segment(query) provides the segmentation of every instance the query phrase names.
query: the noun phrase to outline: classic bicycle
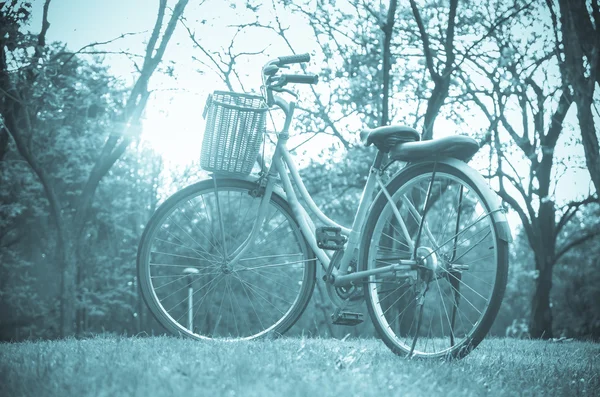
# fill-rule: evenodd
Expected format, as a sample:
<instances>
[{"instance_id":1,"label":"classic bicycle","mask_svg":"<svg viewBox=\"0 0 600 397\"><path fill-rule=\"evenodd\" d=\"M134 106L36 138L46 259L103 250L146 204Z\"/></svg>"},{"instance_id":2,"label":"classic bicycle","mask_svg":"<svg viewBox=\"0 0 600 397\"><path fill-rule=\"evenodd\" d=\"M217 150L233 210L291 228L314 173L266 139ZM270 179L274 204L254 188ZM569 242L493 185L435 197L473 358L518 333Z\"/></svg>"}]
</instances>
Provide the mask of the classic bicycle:
<instances>
[{"instance_id":1,"label":"classic bicycle","mask_svg":"<svg viewBox=\"0 0 600 397\"><path fill-rule=\"evenodd\" d=\"M281 69L311 60L308 54L277 57L262 68L262 96L216 91L209 98L205 111L206 129L202 147L201 167L212 172L211 177L176 192L159 207L145 228L138 251L137 264L139 284L147 305L160 324L173 333L197 339L243 340L284 334L300 317L311 298L319 262L329 297L337 308L331 317L334 324L353 325L362 321L362 313L355 308L365 300L370 318L383 341L394 353L411 357L463 357L479 344L489 330L499 310L506 285L510 231L500 202L480 174L465 164L479 148L476 141L463 135L423 141L413 128L394 125L361 131L363 143L376 146L377 150L351 228L336 224L319 209L306 189L286 145L295 108L295 100L285 101L283 94L297 96L287 85L317 83L317 75L284 74ZM257 177L250 174L257 161L265 158L259 154L266 128L266 115L270 108L280 108L285 116L269 166L260 161L263 171ZM384 171L394 162L406 162L405 166L385 183ZM319 224L316 228L307 211L311 211Z\"/></svg>"}]
</instances>

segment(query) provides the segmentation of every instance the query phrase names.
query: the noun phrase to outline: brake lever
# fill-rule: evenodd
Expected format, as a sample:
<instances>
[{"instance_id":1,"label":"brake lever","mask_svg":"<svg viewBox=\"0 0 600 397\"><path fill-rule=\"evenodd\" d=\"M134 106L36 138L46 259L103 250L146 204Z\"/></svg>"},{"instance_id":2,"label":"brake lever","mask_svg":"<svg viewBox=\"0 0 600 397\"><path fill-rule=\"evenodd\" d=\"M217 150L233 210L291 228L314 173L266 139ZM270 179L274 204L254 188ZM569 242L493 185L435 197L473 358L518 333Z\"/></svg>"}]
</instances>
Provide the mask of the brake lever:
<instances>
[{"instance_id":1,"label":"brake lever","mask_svg":"<svg viewBox=\"0 0 600 397\"><path fill-rule=\"evenodd\" d=\"M281 87L272 87L271 89L276 92L283 93L281 92L287 93L293 96L297 99L299 98L298 94L289 89L288 89Z\"/></svg>"},{"instance_id":2,"label":"brake lever","mask_svg":"<svg viewBox=\"0 0 600 397\"><path fill-rule=\"evenodd\" d=\"M265 76L269 76L269 77L274 75L278 72L279 68L278 66L274 65L270 65L263 68L263 73Z\"/></svg>"},{"instance_id":3,"label":"brake lever","mask_svg":"<svg viewBox=\"0 0 600 397\"><path fill-rule=\"evenodd\" d=\"M285 85L287 84L286 79L284 76L280 75L271 75L273 76L269 76L266 80L266 84L273 89L277 88L281 88Z\"/></svg>"}]
</instances>

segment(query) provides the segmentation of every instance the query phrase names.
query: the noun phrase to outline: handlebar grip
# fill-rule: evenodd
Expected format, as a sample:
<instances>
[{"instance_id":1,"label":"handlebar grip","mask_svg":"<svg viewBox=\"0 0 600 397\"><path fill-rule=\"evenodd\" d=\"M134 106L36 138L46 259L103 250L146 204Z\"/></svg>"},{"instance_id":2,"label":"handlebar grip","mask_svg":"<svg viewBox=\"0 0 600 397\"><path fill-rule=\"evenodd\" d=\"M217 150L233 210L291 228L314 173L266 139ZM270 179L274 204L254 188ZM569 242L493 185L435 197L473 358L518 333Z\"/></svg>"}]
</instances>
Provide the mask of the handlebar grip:
<instances>
[{"instance_id":1,"label":"handlebar grip","mask_svg":"<svg viewBox=\"0 0 600 397\"><path fill-rule=\"evenodd\" d=\"M316 84L318 81L318 75L294 75L286 74L281 76L284 78L287 84L288 83L311 84Z\"/></svg>"},{"instance_id":2,"label":"handlebar grip","mask_svg":"<svg viewBox=\"0 0 600 397\"><path fill-rule=\"evenodd\" d=\"M302 54L298 54L289 56L284 56L278 57L279 61L278 64L281 65L291 64L298 63L309 62L310 60L310 54L306 53Z\"/></svg>"}]
</instances>

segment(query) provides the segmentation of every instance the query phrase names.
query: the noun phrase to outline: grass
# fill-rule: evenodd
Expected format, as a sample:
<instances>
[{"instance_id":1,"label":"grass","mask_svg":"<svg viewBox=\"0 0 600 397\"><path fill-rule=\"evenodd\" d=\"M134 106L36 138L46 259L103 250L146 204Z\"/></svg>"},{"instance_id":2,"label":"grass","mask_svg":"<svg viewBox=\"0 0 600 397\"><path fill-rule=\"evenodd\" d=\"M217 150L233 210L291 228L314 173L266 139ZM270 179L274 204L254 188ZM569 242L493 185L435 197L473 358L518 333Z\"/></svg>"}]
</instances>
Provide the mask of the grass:
<instances>
[{"instance_id":1,"label":"grass","mask_svg":"<svg viewBox=\"0 0 600 397\"><path fill-rule=\"evenodd\" d=\"M285 338L273 340L233 343L204 343L169 337L135 338L113 337L99 337L91 339L0 344L0 396L190 396L388 396L392 395L413 396L562 396L598 395L600 388L600 344L579 342L554 343L550 342L506 339L488 339L464 359L452 362L409 360L393 355L382 342L374 339L350 339L346 340Z\"/></svg>"}]
</instances>

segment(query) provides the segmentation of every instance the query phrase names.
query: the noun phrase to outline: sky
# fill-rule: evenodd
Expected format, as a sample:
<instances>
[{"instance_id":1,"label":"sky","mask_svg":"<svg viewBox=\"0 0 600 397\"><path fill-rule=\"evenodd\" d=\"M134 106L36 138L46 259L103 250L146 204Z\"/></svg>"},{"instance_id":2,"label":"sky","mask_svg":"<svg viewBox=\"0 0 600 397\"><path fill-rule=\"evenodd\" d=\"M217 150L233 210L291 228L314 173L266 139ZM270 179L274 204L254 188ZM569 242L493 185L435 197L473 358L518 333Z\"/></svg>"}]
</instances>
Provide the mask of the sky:
<instances>
[{"instance_id":1,"label":"sky","mask_svg":"<svg viewBox=\"0 0 600 397\"><path fill-rule=\"evenodd\" d=\"M199 50L194 47L185 30L179 25L167 48L162 64L175 61L174 78L155 73L152 78L150 89L154 91L145 112L142 137L161 154L167 165L179 166L189 164L198 158L200 152L204 123L201 117L207 95L215 90L226 90L226 86L212 73L200 74L197 69L207 68L191 60L192 55L200 55ZM145 50L144 46L154 24L159 1L141 0L51 0L48 18L51 25L47 34L48 41L61 41L67 43L70 50L77 50L91 43L99 43L115 39L125 33L137 33L96 48L108 51L124 51L142 55ZM202 44L215 51L228 44L232 31L227 25L249 21L242 10L232 7L229 1L209 0L206 4L198 6L199 2L191 0L186 9L185 14L189 26L197 32ZM260 31L256 31L251 37L240 36L235 44L244 51L259 51L267 48L267 54L253 57L252 61L240 58L240 64L244 65L246 90L260 90L260 69L272 56L288 55L289 51L280 43L274 43L261 37ZM127 83L132 84L136 75L133 62L124 55L106 55L106 62L111 66L111 72ZM30 29L35 32L40 31L43 0L33 0L33 13ZM173 6L176 1L170 0L168 5Z\"/></svg>"},{"instance_id":2,"label":"sky","mask_svg":"<svg viewBox=\"0 0 600 397\"><path fill-rule=\"evenodd\" d=\"M174 78L157 73L153 76L150 87L154 92L145 112L142 136L163 158L167 167L185 166L199 158L204 124L201 115L207 95L217 89L227 89L211 71L200 74L197 70L207 68L191 60L192 55L201 55L193 46L185 30L180 25L171 39L163 62L175 61ZM137 33L96 48L106 50L144 54L144 42L149 37L156 15L159 0L52 0L49 11L50 28L47 35L49 41L57 40L67 43L71 50L76 50L91 43L108 41L127 33ZM237 1L209 0L201 6L199 1L190 0L185 13L188 25L196 32L202 43L212 50L218 50L229 43L232 32L229 24L253 21L242 7L230 6ZM262 34L260 30L254 30L252 35L240 35L236 43L238 51L258 51L265 50L265 54L240 59L240 63L246 90L258 90L260 83L260 67L273 56L286 55L290 52L281 41L274 40L272 35ZM587 192L591 182L586 170L569 167L557 188L557 195L561 201L571 198L574 192ZM291 27L289 34L298 52L310 52L317 47L312 34L301 20L291 20L282 13L283 23ZM128 57L121 55L105 56L112 72L128 83L133 83L135 76L134 65ZM485 120L475 121L461 130L440 118L436 123L436 137L456 133L468 133L467 128L474 129L474 124L487 125ZM581 156L583 152L581 146L565 144L576 134L564 134L559 146L562 155ZM34 9L30 28L36 32L40 30L43 0L32 0ZM320 148L331 145L332 141L325 137L310 142L313 147ZM269 7L261 7L264 17L268 17ZM314 63L308 67L311 72L319 73ZM571 109L570 118L575 118L575 111ZM168 0L171 6L175 4L175 0Z\"/></svg>"},{"instance_id":3,"label":"sky","mask_svg":"<svg viewBox=\"0 0 600 397\"><path fill-rule=\"evenodd\" d=\"M71 50L77 50L86 45L96 42L103 42L114 39L125 33L143 32L96 48L104 50L133 52L142 55L144 51L143 43L149 35L155 19L158 1L106 0L100 1L84 0L53 0L50 5L48 18L51 24L47 34L48 41L59 41L66 42ZM192 149L198 142L191 144L176 144L185 140L196 139L193 129L192 118L198 115L197 105L199 92L194 90L193 84L186 84L185 88L193 88L187 92L183 90L177 95L161 92L154 94L150 101L145 115L143 137L148 140L169 162L178 158L185 163L193 157ZM133 63L124 55L108 56L107 62L111 65L111 71L127 84L133 84L135 76ZM39 30L43 0L35 0L33 3L34 11L31 25L33 30ZM151 82L154 88L165 90L177 88L175 83L156 75ZM169 57L178 56L170 48Z\"/></svg>"}]
</instances>

